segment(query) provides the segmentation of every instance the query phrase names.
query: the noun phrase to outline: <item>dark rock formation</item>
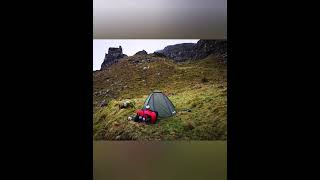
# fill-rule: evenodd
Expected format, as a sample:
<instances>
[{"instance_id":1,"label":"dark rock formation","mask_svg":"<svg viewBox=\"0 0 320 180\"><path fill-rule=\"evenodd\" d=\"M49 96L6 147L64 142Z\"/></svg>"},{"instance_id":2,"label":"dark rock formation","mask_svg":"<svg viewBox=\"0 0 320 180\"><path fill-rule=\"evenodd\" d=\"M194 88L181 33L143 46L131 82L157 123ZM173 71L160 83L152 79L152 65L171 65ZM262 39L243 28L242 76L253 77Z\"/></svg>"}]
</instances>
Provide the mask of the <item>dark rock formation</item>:
<instances>
[{"instance_id":1,"label":"dark rock formation","mask_svg":"<svg viewBox=\"0 0 320 180\"><path fill-rule=\"evenodd\" d=\"M202 59L206 57L211 54L217 55L222 57L225 58L227 57L227 41L225 40L199 40L196 45L195 48L196 55L192 58L197 59Z\"/></svg>"},{"instance_id":2,"label":"dark rock formation","mask_svg":"<svg viewBox=\"0 0 320 180\"><path fill-rule=\"evenodd\" d=\"M185 43L173 45L169 45L162 50L156 51L152 54L149 54L144 50L138 52L128 61L131 63L139 63L150 62L152 59L152 57L164 57L172 59L177 62L183 62L187 60L192 60L201 59L205 58L211 54L218 56L225 62L227 62L227 40L200 40L196 43ZM105 56L104 61L101 66L101 70L102 70L117 62L122 58L127 57L124 53L123 55L121 45L118 49L113 47L109 48L108 52Z\"/></svg>"},{"instance_id":3,"label":"dark rock formation","mask_svg":"<svg viewBox=\"0 0 320 180\"><path fill-rule=\"evenodd\" d=\"M144 50L138 52L134 55L147 55L148 53Z\"/></svg>"},{"instance_id":4,"label":"dark rock formation","mask_svg":"<svg viewBox=\"0 0 320 180\"><path fill-rule=\"evenodd\" d=\"M122 53L122 48L120 45L119 48L110 47L108 50L108 53L106 54L105 55L104 61L101 66L101 70L106 68L111 65L117 62L118 62L118 60L122 58L126 57L128 56Z\"/></svg>"},{"instance_id":5,"label":"dark rock formation","mask_svg":"<svg viewBox=\"0 0 320 180\"><path fill-rule=\"evenodd\" d=\"M189 59L194 56L194 49L196 44L192 43L183 43L181 44L171 45L166 47L162 50L156 52L156 53L161 55L162 54L167 57L171 59L173 59L178 62L184 61L188 59Z\"/></svg>"},{"instance_id":6,"label":"dark rock formation","mask_svg":"<svg viewBox=\"0 0 320 180\"><path fill-rule=\"evenodd\" d=\"M167 46L163 50L157 51L154 54L157 56L165 56L176 61L177 62L182 62L188 60L198 59L202 59L206 57L211 54L213 54L222 57L226 63L227 53L227 41L225 40L199 40L196 44L194 43L185 43Z\"/></svg>"},{"instance_id":7,"label":"dark rock formation","mask_svg":"<svg viewBox=\"0 0 320 180\"><path fill-rule=\"evenodd\" d=\"M153 54L154 57L165 57L167 56L163 54L162 51L162 50L158 51L155 51Z\"/></svg>"}]
</instances>

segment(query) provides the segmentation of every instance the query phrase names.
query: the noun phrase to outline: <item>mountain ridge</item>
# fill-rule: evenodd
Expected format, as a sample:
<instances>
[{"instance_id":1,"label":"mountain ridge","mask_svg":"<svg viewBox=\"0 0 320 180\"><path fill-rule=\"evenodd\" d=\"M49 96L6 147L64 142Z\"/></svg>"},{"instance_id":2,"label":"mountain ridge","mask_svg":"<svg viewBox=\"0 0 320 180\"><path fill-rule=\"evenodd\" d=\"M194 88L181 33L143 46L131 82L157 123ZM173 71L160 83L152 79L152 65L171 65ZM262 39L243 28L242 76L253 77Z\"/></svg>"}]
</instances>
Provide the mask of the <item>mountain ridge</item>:
<instances>
[{"instance_id":1,"label":"mountain ridge","mask_svg":"<svg viewBox=\"0 0 320 180\"><path fill-rule=\"evenodd\" d=\"M155 55L159 57L166 57L173 60L178 63L180 62L184 62L188 60L196 60L205 58L211 54L222 57L224 62L227 62L227 40L200 40L196 43L183 43L172 45L166 46L163 50L158 50L151 54ZM103 70L107 68L111 65L118 62L124 58L128 56L123 54L121 45L120 48L110 47L107 54L106 54L100 70ZM145 50L140 50L132 56L140 55L149 55Z\"/></svg>"}]
</instances>

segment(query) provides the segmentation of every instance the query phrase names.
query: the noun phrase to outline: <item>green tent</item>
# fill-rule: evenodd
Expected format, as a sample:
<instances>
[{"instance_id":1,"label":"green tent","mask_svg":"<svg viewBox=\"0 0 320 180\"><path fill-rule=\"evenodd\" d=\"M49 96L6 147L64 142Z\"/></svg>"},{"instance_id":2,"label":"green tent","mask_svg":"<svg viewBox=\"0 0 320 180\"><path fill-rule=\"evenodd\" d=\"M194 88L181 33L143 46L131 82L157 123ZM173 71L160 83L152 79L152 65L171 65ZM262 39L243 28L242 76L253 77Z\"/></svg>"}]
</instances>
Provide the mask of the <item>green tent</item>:
<instances>
[{"instance_id":1,"label":"green tent","mask_svg":"<svg viewBox=\"0 0 320 180\"><path fill-rule=\"evenodd\" d=\"M172 116L176 113L175 108L175 107L168 97L160 91L153 91L147 98L144 104L143 110L148 105L149 105L151 110L153 111L157 111L159 117L168 117Z\"/></svg>"}]
</instances>

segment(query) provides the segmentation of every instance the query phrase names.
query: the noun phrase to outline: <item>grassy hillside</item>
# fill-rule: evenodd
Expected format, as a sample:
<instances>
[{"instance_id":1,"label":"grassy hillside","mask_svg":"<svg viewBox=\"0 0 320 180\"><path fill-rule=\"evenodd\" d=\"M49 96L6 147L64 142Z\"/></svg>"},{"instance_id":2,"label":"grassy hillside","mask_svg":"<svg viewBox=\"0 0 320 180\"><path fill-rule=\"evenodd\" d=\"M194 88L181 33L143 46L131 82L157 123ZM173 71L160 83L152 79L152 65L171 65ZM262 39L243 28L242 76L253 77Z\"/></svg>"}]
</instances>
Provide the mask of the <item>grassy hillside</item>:
<instances>
[{"instance_id":1,"label":"grassy hillside","mask_svg":"<svg viewBox=\"0 0 320 180\"><path fill-rule=\"evenodd\" d=\"M94 107L93 122L93 127L94 139L99 140L103 139L106 140L225 140L227 137L227 69L226 64L220 62L218 58L211 56L204 59L181 64L177 64L168 59L157 57L151 55L128 57L116 64L105 70L94 72L93 82L94 90L93 103ZM166 94L176 107L177 113L174 117L159 119L158 123L152 125L148 125L127 120L128 116L133 115L137 109L142 108L144 101L151 91L156 89L160 90ZM119 110L118 106L119 102L127 99L133 102L134 107ZM102 101L108 102L106 106L100 107ZM190 108L191 112L183 111Z\"/></svg>"}]
</instances>

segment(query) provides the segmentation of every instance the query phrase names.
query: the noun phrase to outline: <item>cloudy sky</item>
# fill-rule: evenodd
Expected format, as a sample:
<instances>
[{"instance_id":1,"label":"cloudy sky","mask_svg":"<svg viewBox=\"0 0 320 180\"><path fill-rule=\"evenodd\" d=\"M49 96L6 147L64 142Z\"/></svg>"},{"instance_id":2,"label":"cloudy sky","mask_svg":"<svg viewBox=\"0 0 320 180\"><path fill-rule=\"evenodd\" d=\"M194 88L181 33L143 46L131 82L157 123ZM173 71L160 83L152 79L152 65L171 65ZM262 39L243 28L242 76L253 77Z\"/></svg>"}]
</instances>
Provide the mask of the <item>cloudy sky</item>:
<instances>
[{"instance_id":1,"label":"cloudy sky","mask_svg":"<svg viewBox=\"0 0 320 180\"><path fill-rule=\"evenodd\" d=\"M190 39L194 38L209 39L227 39L227 0L134 0L93 0L93 38L96 39L152 39Z\"/></svg>"},{"instance_id":2,"label":"cloudy sky","mask_svg":"<svg viewBox=\"0 0 320 180\"><path fill-rule=\"evenodd\" d=\"M137 52L142 50L146 50L148 53L152 53L157 50L160 50L169 45L171 45L183 43L195 43L200 39L148 39L142 40L132 39L128 40L122 39L96 39L94 40L93 41L93 70L99 70L104 59L105 53L107 53L109 47L117 47L122 46L123 52L125 54L129 56L133 55Z\"/></svg>"}]
</instances>

